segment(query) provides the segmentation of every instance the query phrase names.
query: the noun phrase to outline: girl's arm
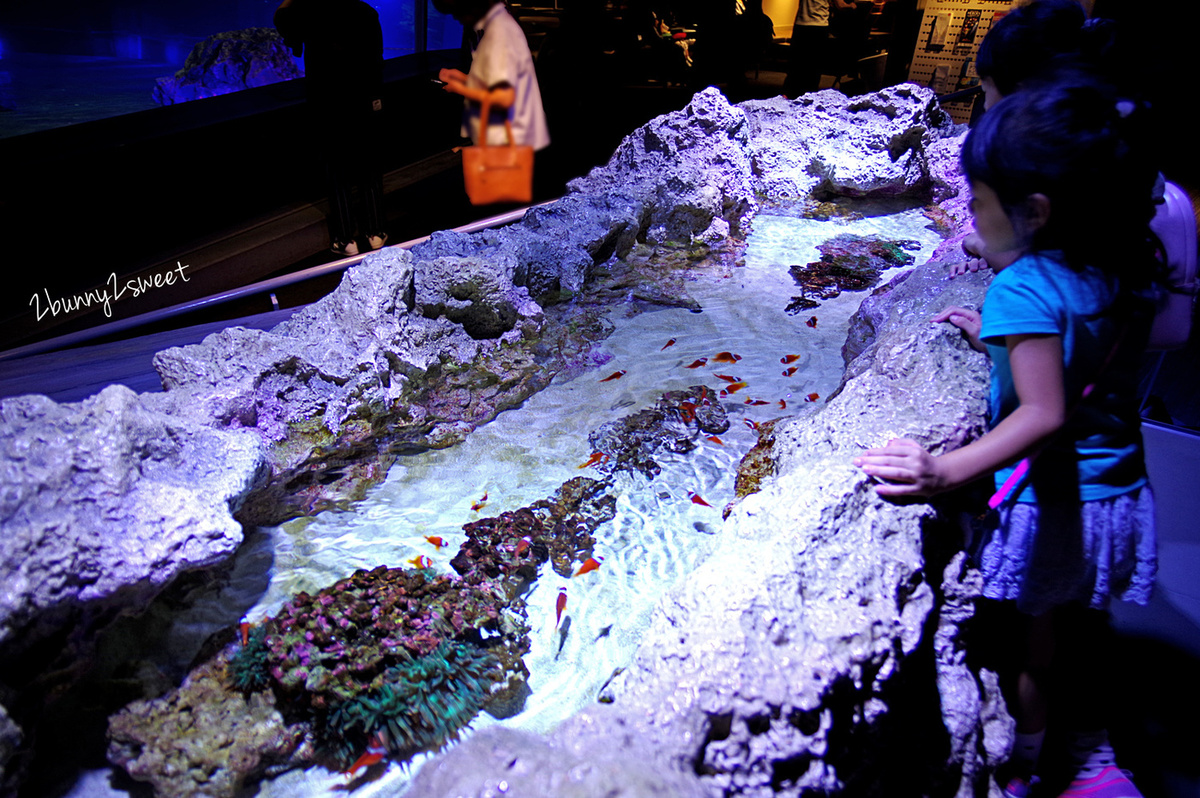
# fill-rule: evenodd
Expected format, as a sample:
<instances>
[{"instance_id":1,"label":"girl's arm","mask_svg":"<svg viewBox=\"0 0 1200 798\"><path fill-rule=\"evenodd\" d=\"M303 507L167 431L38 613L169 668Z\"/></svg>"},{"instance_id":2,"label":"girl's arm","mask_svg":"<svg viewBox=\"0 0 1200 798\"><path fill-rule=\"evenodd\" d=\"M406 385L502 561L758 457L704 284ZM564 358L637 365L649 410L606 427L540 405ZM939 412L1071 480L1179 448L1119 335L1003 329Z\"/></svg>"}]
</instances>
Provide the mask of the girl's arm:
<instances>
[{"instance_id":1,"label":"girl's arm","mask_svg":"<svg viewBox=\"0 0 1200 798\"><path fill-rule=\"evenodd\" d=\"M1017 409L981 438L963 447L938 456L931 455L915 442L907 439L892 439L885 448L868 450L853 462L869 475L887 481L875 489L882 496L929 496L961 486L999 468L1009 465L1037 451L1065 422L1066 416L1061 337L1056 335L1014 335L1005 337L1018 401Z\"/></svg>"}]
</instances>

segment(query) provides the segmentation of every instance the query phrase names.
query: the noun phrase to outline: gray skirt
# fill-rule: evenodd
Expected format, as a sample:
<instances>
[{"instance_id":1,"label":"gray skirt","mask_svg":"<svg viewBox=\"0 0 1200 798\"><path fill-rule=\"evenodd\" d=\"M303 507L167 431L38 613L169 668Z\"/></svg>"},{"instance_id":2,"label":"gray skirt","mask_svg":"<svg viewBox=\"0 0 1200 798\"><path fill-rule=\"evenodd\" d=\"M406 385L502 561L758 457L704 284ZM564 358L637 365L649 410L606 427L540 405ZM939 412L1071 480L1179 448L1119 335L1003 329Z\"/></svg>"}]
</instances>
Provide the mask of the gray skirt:
<instances>
[{"instance_id":1,"label":"gray skirt","mask_svg":"<svg viewBox=\"0 0 1200 798\"><path fill-rule=\"evenodd\" d=\"M1038 616L1055 606L1076 601L1096 609L1106 609L1112 597L1145 605L1149 601L1157 568L1157 552L1153 496L1149 485L1137 490L1112 498L1087 502L1039 504L1015 503L1001 509L996 527L986 530L974 557L984 577L983 595L993 600L1014 600L1019 611Z\"/></svg>"}]
</instances>

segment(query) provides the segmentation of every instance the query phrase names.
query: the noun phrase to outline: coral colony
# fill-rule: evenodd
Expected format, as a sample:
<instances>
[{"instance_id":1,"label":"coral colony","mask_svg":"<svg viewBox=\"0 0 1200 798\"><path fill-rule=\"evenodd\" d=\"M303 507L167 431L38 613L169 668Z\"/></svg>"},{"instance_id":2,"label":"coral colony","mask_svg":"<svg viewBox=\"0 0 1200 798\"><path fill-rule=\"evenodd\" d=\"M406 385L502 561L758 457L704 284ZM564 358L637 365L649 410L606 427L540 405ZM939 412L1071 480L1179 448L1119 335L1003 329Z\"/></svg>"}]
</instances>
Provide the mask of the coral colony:
<instances>
[{"instance_id":1,"label":"coral colony","mask_svg":"<svg viewBox=\"0 0 1200 798\"><path fill-rule=\"evenodd\" d=\"M468 639L484 628L498 625L501 606L493 586L487 583L476 586L428 571L381 567L369 571L361 570L314 595L299 593L273 618L250 631L249 639L228 665L232 683L241 691L274 690L283 705L314 723L319 758L344 769L377 736L390 753L407 755L444 746L480 710L499 675L500 660Z\"/></svg>"}]
</instances>

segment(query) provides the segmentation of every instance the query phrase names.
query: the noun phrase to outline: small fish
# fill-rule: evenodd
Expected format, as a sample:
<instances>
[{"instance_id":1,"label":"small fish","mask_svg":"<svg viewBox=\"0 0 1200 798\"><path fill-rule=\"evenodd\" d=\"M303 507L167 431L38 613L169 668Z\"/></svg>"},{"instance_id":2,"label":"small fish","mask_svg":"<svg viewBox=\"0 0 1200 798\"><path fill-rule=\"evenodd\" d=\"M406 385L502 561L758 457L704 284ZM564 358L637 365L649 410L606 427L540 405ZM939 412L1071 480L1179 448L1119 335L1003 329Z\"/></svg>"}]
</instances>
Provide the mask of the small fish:
<instances>
[{"instance_id":1,"label":"small fish","mask_svg":"<svg viewBox=\"0 0 1200 798\"><path fill-rule=\"evenodd\" d=\"M556 629L557 629L561 620L562 614L567 604L567 593L565 587L560 587L556 602Z\"/></svg>"},{"instance_id":2,"label":"small fish","mask_svg":"<svg viewBox=\"0 0 1200 798\"><path fill-rule=\"evenodd\" d=\"M597 641L609 635L614 625L610 624L606 626L601 628L598 633L595 639Z\"/></svg>"},{"instance_id":3,"label":"small fish","mask_svg":"<svg viewBox=\"0 0 1200 798\"><path fill-rule=\"evenodd\" d=\"M424 555L419 555L406 561L414 567L414 568L423 569L431 567L433 563L431 559Z\"/></svg>"},{"instance_id":4,"label":"small fish","mask_svg":"<svg viewBox=\"0 0 1200 798\"><path fill-rule=\"evenodd\" d=\"M816 316L812 316L805 322L808 327L813 328L817 327L818 320Z\"/></svg>"},{"instance_id":5,"label":"small fish","mask_svg":"<svg viewBox=\"0 0 1200 798\"><path fill-rule=\"evenodd\" d=\"M805 402L815 402L820 398L818 393L814 392L809 394L805 397Z\"/></svg>"},{"instance_id":6,"label":"small fish","mask_svg":"<svg viewBox=\"0 0 1200 798\"><path fill-rule=\"evenodd\" d=\"M713 376L728 383L732 383L739 382L739 378L733 376L720 374L714 374Z\"/></svg>"},{"instance_id":7,"label":"small fish","mask_svg":"<svg viewBox=\"0 0 1200 798\"><path fill-rule=\"evenodd\" d=\"M746 399L744 404L754 406L760 406L765 405L770 403L764 400L754 399Z\"/></svg>"},{"instance_id":8,"label":"small fish","mask_svg":"<svg viewBox=\"0 0 1200 798\"><path fill-rule=\"evenodd\" d=\"M719 445L725 446L719 437L715 436L709 436L705 439Z\"/></svg>"},{"instance_id":9,"label":"small fish","mask_svg":"<svg viewBox=\"0 0 1200 798\"><path fill-rule=\"evenodd\" d=\"M746 426L752 430L757 431L760 429L760 425L754 420L748 418L744 418L743 421Z\"/></svg>"},{"instance_id":10,"label":"small fish","mask_svg":"<svg viewBox=\"0 0 1200 798\"><path fill-rule=\"evenodd\" d=\"M729 384L726 388L725 391L730 394L734 393L748 386L748 382L740 381Z\"/></svg>"},{"instance_id":11,"label":"small fish","mask_svg":"<svg viewBox=\"0 0 1200 798\"><path fill-rule=\"evenodd\" d=\"M249 635L251 625L247 617L243 616L239 624L240 636L241 634L242 647L244 648L248 645Z\"/></svg>"},{"instance_id":12,"label":"small fish","mask_svg":"<svg viewBox=\"0 0 1200 798\"><path fill-rule=\"evenodd\" d=\"M528 537L518 539L515 549L515 553L518 557L522 555L531 547L531 543Z\"/></svg>"},{"instance_id":13,"label":"small fish","mask_svg":"<svg viewBox=\"0 0 1200 798\"><path fill-rule=\"evenodd\" d=\"M672 346L676 343L676 338L670 338L666 343L660 350L660 352Z\"/></svg>"},{"instance_id":14,"label":"small fish","mask_svg":"<svg viewBox=\"0 0 1200 798\"><path fill-rule=\"evenodd\" d=\"M726 351L724 351L716 354L713 358L714 362L725 363L734 363L742 359L740 355Z\"/></svg>"},{"instance_id":15,"label":"small fish","mask_svg":"<svg viewBox=\"0 0 1200 798\"><path fill-rule=\"evenodd\" d=\"M783 356L780 360L781 363L786 365L794 362L800 358L801 356L797 354L791 354Z\"/></svg>"},{"instance_id":16,"label":"small fish","mask_svg":"<svg viewBox=\"0 0 1200 798\"><path fill-rule=\"evenodd\" d=\"M707 358L702 357L697 359L690 364L684 367L690 369L695 369L704 366L707 362Z\"/></svg>"},{"instance_id":17,"label":"small fish","mask_svg":"<svg viewBox=\"0 0 1200 798\"><path fill-rule=\"evenodd\" d=\"M430 536L424 536L425 540L439 550L447 543L439 536Z\"/></svg>"},{"instance_id":18,"label":"small fish","mask_svg":"<svg viewBox=\"0 0 1200 798\"><path fill-rule=\"evenodd\" d=\"M595 570L599 568L604 558L602 557L590 557L585 560L581 566L573 576L577 577Z\"/></svg>"},{"instance_id":19,"label":"small fish","mask_svg":"<svg viewBox=\"0 0 1200 798\"><path fill-rule=\"evenodd\" d=\"M703 506L708 507L712 506L696 493L692 491L688 491L689 497L692 503Z\"/></svg>"},{"instance_id":20,"label":"small fish","mask_svg":"<svg viewBox=\"0 0 1200 798\"><path fill-rule=\"evenodd\" d=\"M387 748L380 736L377 732L373 737L365 752L357 759L345 773L349 777L353 778L356 772L362 768L369 768L383 760L387 754Z\"/></svg>"},{"instance_id":21,"label":"small fish","mask_svg":"<svg viewBox=\"0 0 1200 798\"><path fill-rule=\"evenodd\" d=\"M618 370L612 374L607 377L600 380L601 382L605 382L613 380L619 379L624 376L628 372L625 370Z\"/></svg>"},{"instance_id":22,"label":"small fish","mask_svg":"<svg viewBox=\"0 0 1200 798\"><path fill-rule=\"evenodd\" d=\"M479 501L472 504L470 509L473 511L479 511L487 502L488 498L488 494L485 490L485 492Z\"/></svg>"},{"instance_id":23,"label":"small fish","mask_svg":"<svg viewBox=\"0 0 1200 798\"><path fill-rule=\"evenodd\" d=\"M792 366L782 372L782 376L789 377L793 376L798 369L798 367Z\"/></svg>"},{"instance_id":24,"label":"small fish","mask_svg":"<svg viewBox=\"0 0 1200 798\"><path fill-rule=\"evenodd\" d=\"M688 423L696 419L696 404L685 401L680 403L679 408L680 418L684 423Z\"/></svg>"},{"instance_id":25,"label":"small fish","mask_svg":"<svg viewBox=\"0 0 1200 798\"><path fill-rule=\"evenodd\" d=\"M602 452L593 452L587 461L577 467L581 469L587 468L596 465L609 459L609 455Z\"/></svg>"},{"instance_id":26,"label":"small fish","mask_svg":"<svg viewBox=\"0 0 1200 798\"><path fill-rule=\"evenodd\" d=\"M786 400L782 399L778 402L780 408L782 409L786 409L787 405Z\"/></svg>"},{"instance_id":27,"label":"small fish","mask_svg":"<svg viewBox=\"0 0 1200 798\"><path fill-rule=\"evenodd\" d=\"M559 640L555 656L556 662L565 644L572 620L571 616L567 615L558 629L557 628Z\"/></svg>"}]
</instances>

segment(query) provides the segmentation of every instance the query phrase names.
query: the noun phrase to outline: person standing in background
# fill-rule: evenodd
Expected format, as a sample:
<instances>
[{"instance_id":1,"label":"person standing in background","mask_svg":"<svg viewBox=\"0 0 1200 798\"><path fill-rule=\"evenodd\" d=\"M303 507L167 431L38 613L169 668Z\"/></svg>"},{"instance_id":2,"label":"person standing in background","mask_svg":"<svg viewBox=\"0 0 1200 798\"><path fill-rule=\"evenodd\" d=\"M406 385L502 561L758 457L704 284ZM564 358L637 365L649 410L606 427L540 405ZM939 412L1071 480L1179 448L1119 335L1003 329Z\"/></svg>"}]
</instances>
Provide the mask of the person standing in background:
<instances>
[{"instance_id":1,"label":"person standing in background","mask_svg":"<svg viewBox=\"0 0 1200 798\"><path fill-rule=\"evenodd\" d=\"M438 12L451 14L468 30L473 32L474 47L469 74L456 69L441 69L439 79L446 83L446 90L463 96L465 100L463 135L478 144L483 140L480 116L481 105L486 99L492 106L492 124L486 125L487 143L493 145L507 144L507 136L503 123L506 118L511 122L515 144L533 147L536 152L551 144L532 56L524 34L516 20L509 14L502 0L432 0Z\"/></svg>"},{"instance_id":2,"label":"person standing in background","mask_svg":"<svg viewBox=\"0 0 1200 798\"><path fill-rule=\"evenodd\" d=\"M330 187L331 214L329 220L331 251L344 257L360 253L355 237L362 235L371 251L382 247L388 239L382 224L382 174L379 151L382 99L383 38L377 11L362 0L285 0L274 13L275 26L295 55L305 57L306 91L314 153L321 153Z\"/></svg>"},{"instance_id":3,"label":"person standing in background","mask_svg":"<svg viewBox=\"0 0 1200 798\"><path fill-rule=\"evenodd\" d=\"M845 0L800 0L794 23L790 44L789 70L784 85L784 93L789 99L819 89L823 66L827 55L831 16L834 10L854 10L854 4Z\"/></svg>"}]
</instances>

